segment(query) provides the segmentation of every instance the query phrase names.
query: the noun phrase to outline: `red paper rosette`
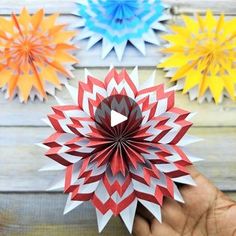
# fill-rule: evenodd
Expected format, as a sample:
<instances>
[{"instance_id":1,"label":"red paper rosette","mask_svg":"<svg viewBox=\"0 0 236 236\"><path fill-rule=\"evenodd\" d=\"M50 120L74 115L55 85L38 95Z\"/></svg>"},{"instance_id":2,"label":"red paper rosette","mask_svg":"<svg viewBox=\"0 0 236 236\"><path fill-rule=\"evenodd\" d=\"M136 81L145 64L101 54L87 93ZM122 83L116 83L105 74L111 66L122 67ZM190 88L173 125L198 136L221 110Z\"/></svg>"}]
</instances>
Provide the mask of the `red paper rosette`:
<instances>
[{"instance_id":1,"label":"red paper rosette","mask_svg":"<svg viewBox=\"0 0 236 236\"><path fill-rule=\"evenodd\" d=\"M164 196L183 202L181 195L175 183L195 184L185 168L198 160L187 152L184 146L197 140L186 133L192 124L189 120L193 115L189 112L175 107L174 92L171 90L165 91L163 84L154 86L155 73L143 85L139 85L137 68L129 75L125 69L118 73L113 67L105 78L104 82L90 75L86 75L86 82L79 82L78 89L68 87L75 103L71 105L61 105L53 107L54 114L48 116L50 123L56 132L42 143L50 149L45 154L65 168L65 175L64 190L69 196L65 212L68 212L85 201L91 201L96 209L99 228L99 232L103 229L112 215L120 215L131 233L136 208L138 201L144 206L161 222L161 208ZM111 110L113 110L127 118L127 120L111 127Z\"/></svg>"}]
</instances>

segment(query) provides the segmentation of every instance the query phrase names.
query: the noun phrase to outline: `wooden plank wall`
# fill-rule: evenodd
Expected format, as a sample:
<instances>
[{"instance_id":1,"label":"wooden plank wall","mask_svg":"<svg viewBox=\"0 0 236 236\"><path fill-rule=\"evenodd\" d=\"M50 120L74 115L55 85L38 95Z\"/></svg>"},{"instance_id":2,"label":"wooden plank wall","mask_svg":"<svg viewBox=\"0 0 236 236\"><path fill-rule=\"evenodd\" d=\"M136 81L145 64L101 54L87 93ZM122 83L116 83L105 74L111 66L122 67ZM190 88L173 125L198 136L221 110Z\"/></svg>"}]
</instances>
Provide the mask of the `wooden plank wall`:
<instances>
[{"instance_id":1,"label":"wooden plank wall","mask_svg":"<svg viewBox=\"0 0 236 236\"><path fill-rule=\"evenodd\" d=\"M44 104L37 101L25 105L16 100L10 102L5 100L3 94L0 94L0 235L28 235L32 236L41 235L62 235L85 236L98 235L97 230L95 213L90 204L86 204L63 217L63 210L66 200L66 196L60 192L54 192L50 193L45 191L53 180L56 174L37 171L48 161L44 157L43 150L33 145L44 139L51 131L40 119L50 112L50 106L56 103L55 99L50 96ZM206 140L188 147L193 153L205 159L205 161L198 164L198 168L220 188L236 200L236 104L228 100L219 106L205 103L200 105L196 102L190 102L188 96L177 93L176 99L179 107L198 112L194 119L194 126L190 133ZM74 22L75 18L69 15L73 8L73 4L71 0L64 1L60 0L24 0L20 1L14 0L0 0L0 15L8 16L12 11L17 12L24 6L28 7L32 12L40 8L44 7L47 13L62 12L61 21ZM213 9L216 15L224 11L229 16L236 15L236 5L234 0L217 0L217 5L215 0L166 0L165 2L171 5L174 22L182 12L191 15L196 12L204 13L206 9ZM77 54L81 62L74 72L77 78L70 83L76 85L78 81L83 79L83 67L90 67L91 71L102 79L111 61L114 62L114 55L103 62L99 56L99 47L89 52L82 50ZM129 49L123 63L113 63L119 66L132 66L134 62L140 66L140 76L143 80L154 70L160 55L156 48L149 47L146 58L141 57L136 51ZM106 229L101 235L129 235L119 219L113 219ZM164 82L166 86L170 86L162 71L158 71L156 80L157 84ZM56 95L67 100L69 96L64 88ZM84 42L79 45L83 48Z\"/></svg>"}]
</instances>

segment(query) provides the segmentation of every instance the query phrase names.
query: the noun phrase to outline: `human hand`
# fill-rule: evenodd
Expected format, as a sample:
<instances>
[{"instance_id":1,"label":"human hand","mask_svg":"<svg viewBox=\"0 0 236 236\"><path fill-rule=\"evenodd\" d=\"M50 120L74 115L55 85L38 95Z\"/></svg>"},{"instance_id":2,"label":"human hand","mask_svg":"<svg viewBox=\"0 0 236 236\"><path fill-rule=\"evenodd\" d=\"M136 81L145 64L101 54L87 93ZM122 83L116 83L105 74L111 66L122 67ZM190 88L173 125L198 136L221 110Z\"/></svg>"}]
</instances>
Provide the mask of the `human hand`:
<instances>
[{"instance_id":1,"label":"human hand","mask_svg":"<svg viewBox=\"0 0 236 236\"><path fill-rule=\"evenodd\" d=\"M179 203L171 199L165 199L162 209L162 214L163 222L159 223L146 209L141 206L138 207L133 229L133 235L138 236L214 236L236 236L236 202L231 199L219 190L192 166L188 168L190 173L197 185L196 187L188 186L183 186L180 190L185 201L185 204Z\"/></svg>"}]
</instances>

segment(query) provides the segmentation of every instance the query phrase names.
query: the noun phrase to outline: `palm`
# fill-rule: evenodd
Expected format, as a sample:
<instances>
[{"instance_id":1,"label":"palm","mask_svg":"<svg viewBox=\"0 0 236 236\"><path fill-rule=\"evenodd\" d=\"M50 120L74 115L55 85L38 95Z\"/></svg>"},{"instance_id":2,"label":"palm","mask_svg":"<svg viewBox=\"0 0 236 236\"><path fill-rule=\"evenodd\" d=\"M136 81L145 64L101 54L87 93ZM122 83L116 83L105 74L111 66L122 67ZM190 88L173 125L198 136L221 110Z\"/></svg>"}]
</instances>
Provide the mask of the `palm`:
<instances>
[{"instance_id":1,"label":"palm","mask_svg":"<svg viewBox=\"0 0 236 236\"><path fill-rule=\"evenodd\" d=\"M236 203L231 200L221 192L202 175L197 172L192 166L189 170L192 176L195 180L197 184L197 187L193 187L185 186L181 188L181 192L185 201L184 205L170 199L165 200L162 210L163 222L162 224L152 217L149 212L148 212L140 206L138 210L138 214L136 216L134 226L134 235L139 236L183 236L201 236L205 235L220 236L230 236L236 234Z\"/></svg>"}]
</instances>

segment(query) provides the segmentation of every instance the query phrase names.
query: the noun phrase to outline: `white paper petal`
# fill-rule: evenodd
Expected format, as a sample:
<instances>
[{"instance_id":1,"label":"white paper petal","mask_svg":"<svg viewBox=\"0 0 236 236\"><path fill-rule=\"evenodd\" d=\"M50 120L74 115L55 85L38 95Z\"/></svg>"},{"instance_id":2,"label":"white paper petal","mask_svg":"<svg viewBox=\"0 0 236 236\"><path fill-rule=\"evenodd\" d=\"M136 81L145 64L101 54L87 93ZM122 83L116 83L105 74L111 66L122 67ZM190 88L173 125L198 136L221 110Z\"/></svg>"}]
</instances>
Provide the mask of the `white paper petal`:
<instances>
[{"instance_id":1,"label":"white paper petal","mask_svg":"<svg viewBox=\"0 0 236 236\"><path fill-rule=\"evenodd\" d=\"M102 36L98 34L95 34L91 36L88 42L87 49L88 50L89 49L102 39Z\"/></svg>"},{"instance_id":2,"label":"white paper petal","mask_svg":"<svg viewBox=\"0 0 236 236\"><path fill-rule=\"evenodd\" d=\"M195 182L190 175L184 175L186 176L176 177L177 178L172 178L173 181L178 183L185 184L193 186L196 186L196 183Z\"/></svg>"},{"instance_id":3,"label":"white paper petal","mask_svg":"<svg viewBox=\"0 0 236 236\"><path fill-rule=\"evenodd\" d=\"M146 81L145 79L145 82L140 85L140 90L148 88L154 86L156 77L156 69Z\"/></svg>"},{"instance_id":4,"label":"white paper petal","mask_svg":"<svg viewBox=\"0 0 236 236\"><path fill-rule=\"evenodd\" d=\"M71 86L68 84L66 84L66 87L68 90L72 99L73 99L74 103L77 104L78 102L77 89L75 87Z\"/></svg>"},{"instance_id":5,"label":"white paper petal","mask_svg":"<svg viewBox=\"0 0 236 236\"><path fill-rule=\"evenodd\" d=\"M120 215L127 228L131 235L132 232L134 220L135 215L137 206L137 200L134 200L127 208L120 213Z\"/></svg>"},{"instance_id":6,"label":"white paper petal","mask_svg":"<svg viewBox=\"0 0 236 236\"><path fill-rule=\"evenodd\" d=\"M102 58L104 59L109 53L113 48L114 46L111 42L104 38L103 37L102 46Z\"/></svg>"},{"instance_id":7,"label":"white paper petal","mask_svg":"<svg viewBox=\"0 0 236 236\"><path fill-rule=\"evenodd\" d=\"M124 52L127 42L123 42L122 44L117 44L114 46L116 54L117 54L119 62L120 60L121 62Z\"/></svg>"},{"instance_id":8,"label":"white paper petal","mask_svg":"<svg viewBox=\"0 0 236 236\"><path fill-rule=\"evenodd\" d=\"M72 194L69 194L68 198L67 199L66 205L63 213L64 215L68 213L74 209L84 203L81 201L75 201L71 200Z\"/></svg>"},{"instance_id":9,"label":"white paper petal","mask_svg":"<svg viewBox=\"0 0 236 236\"><path fill-rule=\"evenodd\" d=\"M112 211L109 210L106 214L103 215L99 210L96 210L97 218L98 227L99 233L101 233L106 225L107 225L108 221L109 221L113 214Z\"/></svg>"},{"instance_id":10,"label":"white paper petal","mask_svg":"<svg viewBox=\"0 0 236 236\"><path fill-rule=\"evenodd\" d=\"M144 207L148 209L151 214L152 212L152 214L160 223L162 222L161 209L159 205L146 201L145 200L139 199L139 201Z\"/></svg>"},{"instance_id":11,"label":"white paper petal","mask_svg":"<svg viewBox=\"0 0 236 236\"><path fill-rule=\"evenodd\" d=\"M130 73L130 77L132 80L137 89L139 88L139 78L138 71L138 67L136 66L133 70L131 74Z\"/></svg>"},{"instance_id":12,"label":"white paper petal","mask_svg":"<svg viewBox=\"0 0 236 236\"><path fill-rule=\"evenodd\" d=\"M145 56L146 54L146 49L144 41L141 39L131 39L129 40L133 45L134 46Z\"/></svg>"}]
</instances>

